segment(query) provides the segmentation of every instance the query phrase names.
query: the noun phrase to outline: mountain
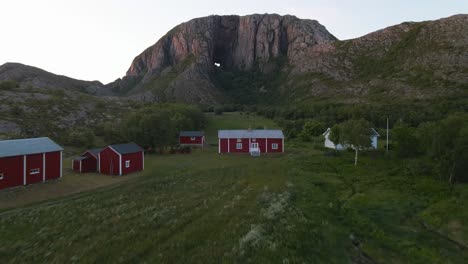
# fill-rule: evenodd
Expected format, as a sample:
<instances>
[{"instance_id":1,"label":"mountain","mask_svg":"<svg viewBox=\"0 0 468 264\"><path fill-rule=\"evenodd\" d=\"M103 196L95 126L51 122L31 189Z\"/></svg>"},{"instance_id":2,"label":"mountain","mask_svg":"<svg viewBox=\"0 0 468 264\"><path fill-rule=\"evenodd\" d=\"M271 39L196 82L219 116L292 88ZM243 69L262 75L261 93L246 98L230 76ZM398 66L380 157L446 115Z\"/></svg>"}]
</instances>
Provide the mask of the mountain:
<instances>
[{"instance_id":1,"label":"mountain","mask_svg":"<svg viewBox=\"0 0 468 264\"><path fill-rule=\"evenodd\" d=\"M194 19L177 26L135 58L124 77L106 85L96 81L81 81L17 63L7 63L0 66L0 135L23 134L28 136L51 135L73 138L70 133L75 127L95 129L109 123L113 124L128 112L140 107L142 102L175 102L199 104L204 106L227 105L257 106L270 112L281 110L285 118L296 118L306 111L309 116L324 114L345 119L356 112L369 114L365 117L375 122L374 116L391 115L418 123L454 111L465 111L468 100L468 15L458 15L433 21L407 22L380 30L355 39L340 41L330 33L318 21L300 19L293 16L265 15L256 14L247 16L212 16ZM296 114L294 108L300 109Z\"/></svg>"},{"instance_id":2,"label":"mountain","mask_svg":"<svg viewBox=\"0 0 468 264\"><path fill-rule=\"evenodd\" d=\"M393 97L418 99L467 93L468 77L468 15L459 15L433 21L403 23L351 40L339 41L320 24L316 21L299 19L293 16L265 15L244 16L212 16L194 19L176 27L134 59L125 77L108 85L114 92L159 101L172 101L207 104L231 102L243 104L270 103L294 103L322 98L331 98L350 102L387 99Z\"/></svg>"},{"instance_id":3,"label":"mountain","mask_svg":"<svg viewBox=\"0 0 468 264\"><path fill-rule=\"evenodd\" d=\"M0 66L0 81L14 80L20 85L24 87L41 88L54 89L52 90L61 89L97 95L111 95L111 90L104 87L102 83L98 81L85 81L73 79L68 77L54 74L38 68L18 63L6 63Z\"/></svg>"},{"instance_id":4,"label":"mountain","mask_svg":"<svg viewBox=\"0 0 468 264\"><path fill-rule=\"evenodd\" d=\"M258 67L262 72L267 73L273 70L272 62L277 59L285 57L303 47L312 47L317 45L336 41L337 39L315 20L302 20L293 16L265 15L255 15L246 16L212 16L194 19L178 26L171 30L154 45L135 58L124 78L111 85L114 91L132 94L151 91L157 101L179 101L195 103L208 103L219 102L226 98L222 88L212 80L217 70L216 62L222 69L234 71L250 71Z\"/></svg>"},{"instance_id":5,"label":"mountain","mask_svg":"<svg viewBox=\"0 0 468 264\"><path fill-rule=\"evenodd\" d=\"M293 68L288 76L287 89L283 91L285 95L293 90L297 93L302 92L301 97L347 97L355 100L362 98L369 100L370 95L372 99L393 97L426 99L444 96L467 94L468 82L468 15L457 15L451 17L433 21L428 21L416 23L408 22L377 31L356 39L318 45L313 47L305 47L290 58L290 64Z\"/></svg>"},{"instance_id":6,"label":"mountain","mask_svg":"<svg viewBox=\"0 0 468 264\"><path fill-rule=\"evenodd\" d=\"M121 98L109 95L113 92L98 81L91 82L78 80L58 75L33 67L17 63L7 63L0 66L0 139L4 137L15 137L22 135L33 137L46 135L55 137L64 141L63 137L68 135L68 131L80 126L79 131L85 131L89 127L93 127L111 120L118 120L127 111L131 111L131 102L126 98Z\"/></svg>"}]
</instances>

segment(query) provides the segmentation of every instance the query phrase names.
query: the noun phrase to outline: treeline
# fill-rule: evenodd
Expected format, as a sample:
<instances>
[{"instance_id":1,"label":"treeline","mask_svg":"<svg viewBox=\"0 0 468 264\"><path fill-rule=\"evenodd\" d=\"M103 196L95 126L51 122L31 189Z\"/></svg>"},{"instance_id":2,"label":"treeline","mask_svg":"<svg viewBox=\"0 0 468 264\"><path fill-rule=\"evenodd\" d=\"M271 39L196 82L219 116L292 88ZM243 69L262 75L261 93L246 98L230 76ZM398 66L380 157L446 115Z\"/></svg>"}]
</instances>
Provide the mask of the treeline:
<instances>
[{"instance_id":1,"label":"treeline","mask_svg":"<svg viewBox=\"0 0 468 264\"><path fill-rule=\"evenodd\" d=\"M143 107L129 114L119 123L109 123L96 127L96 135L101 136L109 143L116 143L132 141L145 148L151 151L163 151L165 148L173 146L178 143L178 135L181 130L201 130L204 128L206 121L204 114L198 107L194 106L178 104L161 104Z\"/></svg>"},{"instance_id":2,"label":"treeline","mask_svg":"<svg viewBox=\"0 0 468 264\"><path fill-rule=\"evenodd\" d=\"M457 182L468 182L468 114L464 113L455 113L443 119L436 121L422 123L415 127L403 122L397 123L391 133L393 153L400 158L406 158L425 157L428 161L424 166L437 173L451 183Z\"/></svg>"}]
</instances>

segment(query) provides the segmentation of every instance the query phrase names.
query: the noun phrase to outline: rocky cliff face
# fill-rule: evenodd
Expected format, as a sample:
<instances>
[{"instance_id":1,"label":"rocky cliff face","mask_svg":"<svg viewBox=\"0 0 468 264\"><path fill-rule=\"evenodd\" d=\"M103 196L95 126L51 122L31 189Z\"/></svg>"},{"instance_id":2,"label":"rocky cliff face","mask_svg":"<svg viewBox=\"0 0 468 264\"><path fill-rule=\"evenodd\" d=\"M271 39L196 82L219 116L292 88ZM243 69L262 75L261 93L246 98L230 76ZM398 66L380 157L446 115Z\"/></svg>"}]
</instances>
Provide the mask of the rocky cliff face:
<instances>
[{"instance_id":1,"label":"rocky cliff face","mask_svg":"<svg viewBox=\"0 0 468 264\"><path fill-rule=\"evenodd\" d=\"M277 97L287 98L289 102L318 97L344 97L354 100L378 93L380 97L403 95L414 98L421 98L465 92L468 78L468 15L459 15L439 20L416 23L405 23L384 29L353 40L339 41L316 21L299 19L292 16L266 15L240 16L213 16L195 19L177 26L151 47L135 58L125 77L109 85L114 91L155 101L177 101L195 103L217 103L226 99L226 87L219 83L216 75L220 70L235 76L228 81L235 82L238 73L252 71L256 76L266 74L268 79L277 79L273 83L266 81L254 84L249 89L261 91L275 91ZM281 59L283 63L278 67L276 61ZM222 65L218 70L214 63ZM243 82L236 86L250 84ZM274 71L275 76L267 76Z\"/></svg>"},{"instance_id":2,"label":"rocky cliff face","mask_svg":"<svg viewBox=\"0 0 468 264\"><path fill-rule=\"evenodd\" d=\"M228 70L248 71L257 66L263 71L268 71L269 62L280 57L286 57L296 52L296 50L336 41L337 39L327 31L325 27L313 20L302 20L292 16L265 15L240 16L213 16L195 19L180 25L169 32L154 45L135 58L125 77L113 84L114 89L123 91L132 90L133 93L151 90L157 100L170 100L192 102L212 102L221 99L223 95L211 80L211 75L216 68L215 63Z\"/></svg>"}]
</instances>

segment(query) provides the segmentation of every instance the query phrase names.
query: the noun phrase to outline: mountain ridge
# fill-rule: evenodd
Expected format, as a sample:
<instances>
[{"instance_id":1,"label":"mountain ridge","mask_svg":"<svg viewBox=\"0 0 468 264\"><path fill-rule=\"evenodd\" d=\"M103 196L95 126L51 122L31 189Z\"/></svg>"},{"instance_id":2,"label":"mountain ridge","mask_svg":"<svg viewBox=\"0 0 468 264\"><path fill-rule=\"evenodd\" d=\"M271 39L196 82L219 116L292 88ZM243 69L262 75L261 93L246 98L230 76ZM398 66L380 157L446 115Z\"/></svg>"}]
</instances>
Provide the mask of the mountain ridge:
<instances>
[{"instance_id":1,"label":"mountain ridge","mask_svg":"<svg viewBox=\"0 0 468 264\"><path fill-rule=\"evenodd\" d=\"M150 102L179 102L209 105L232 102L243 104L243 100L234 100L247 91L247 96L279 98L275 103L293 103L305 100L334 97L345 101L374 100L377 93L380 97L404 95L410 98L431 98L459 92L465 95L468 81L468 62L463 58L468 58L468 15L460 14L441 19L418 22L406 22L375 31L354 39L339 40L317 21L288 15L282 16L275 14L255 14L246 16L211 16L193 19L176 26L154 44L135 57L124 77L107 84L77 80L53 74L34 67L11 71L11 63L0 66L0 80L17 79L22 85L38 87L63 88L95 95L117 95ZM222 67L216 67L213 63L220 63Z\"/></svg>"}]
</instances>

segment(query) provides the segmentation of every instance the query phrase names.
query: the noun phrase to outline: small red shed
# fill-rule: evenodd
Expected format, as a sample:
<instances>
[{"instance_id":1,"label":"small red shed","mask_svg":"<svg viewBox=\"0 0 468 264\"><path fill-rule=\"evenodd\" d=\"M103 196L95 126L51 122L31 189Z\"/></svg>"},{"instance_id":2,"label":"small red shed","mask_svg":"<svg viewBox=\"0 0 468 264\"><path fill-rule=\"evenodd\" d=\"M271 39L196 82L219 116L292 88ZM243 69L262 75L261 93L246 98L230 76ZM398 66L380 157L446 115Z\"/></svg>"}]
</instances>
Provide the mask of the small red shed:
<instances>
[{"instance_id":1,"label":"small red shed","mask_svg":"<svg viewBox=\"0 0 468 264\"><path fill-rule=\"evenodd\" d=\"M141 147L134 143L128 143L126 144L121 144L111 145L103 149L98 155L98 171L103 174L112 175L122 175L144 170L144 151Z\"/></svg>"},{"instance_id":2,"label":"small red shed","mask_svg":"<svg viewBox=\"0 0 468 264\"><path fill-rule=\"evenodd\" d=\"M55 143L50 138L45 137L41 138L21 139L0 141L0 189L42 182L62 177L62 156L63 148Z\"/></svg>"},{"instance_id":3,"label":"small red shed","mask_svg":"<svg viewBox=\"0 0 468 264\"><path fill-rule=\"evenodd\" d=\"M190 146L203 147L205 143L205 139L204 132L202 131L181 131L179 135L179 145L184 146Z\"/></svg>"},{"instance_id":4,"label":"small red shed","mask_svg":"<svg viewBox=\"0 0 468 264\"><path fill-rule=\"evenodd\" d=\"M72 169L75 171L82 173L93 172L98 172L99 154L103 149L104 148L96 148L94 149L90 149L85 152L79 157L74 158L72 162Z\"/></svg>"},{"instance_id":5,"label":"small red shed","mask_svg":"<svg viewBox=\"0 0 468 264\"><path fill-rule=\"evenodd\" d=\"M260 155L260 153L280 153L284 152L284 136L282 130L252 130L250 129L246 130L218 130L218 153L250 153L253 155Z\"/></svg>"}]
</instances>

